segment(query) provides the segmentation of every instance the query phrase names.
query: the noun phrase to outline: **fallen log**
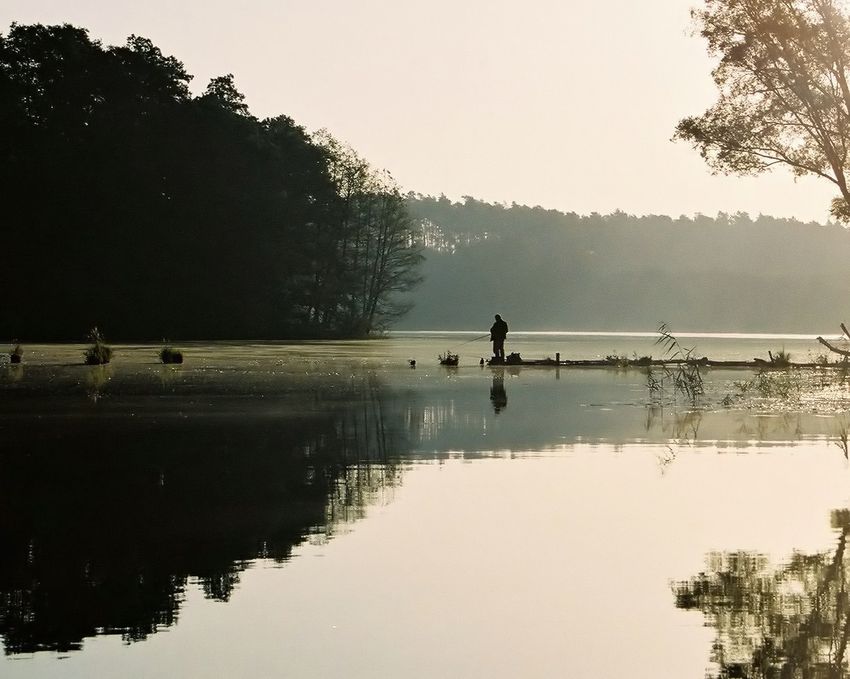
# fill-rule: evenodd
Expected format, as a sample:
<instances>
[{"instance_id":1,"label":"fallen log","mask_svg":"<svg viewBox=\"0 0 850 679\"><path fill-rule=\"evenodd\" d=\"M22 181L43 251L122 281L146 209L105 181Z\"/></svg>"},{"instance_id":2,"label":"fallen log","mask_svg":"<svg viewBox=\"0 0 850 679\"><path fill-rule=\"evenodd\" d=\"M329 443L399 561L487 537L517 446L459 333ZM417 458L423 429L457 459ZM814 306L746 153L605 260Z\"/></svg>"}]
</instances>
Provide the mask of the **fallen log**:
<instances>
[{"instance_id":1,"label":"fallen log","mask_svg":"<svg viewBox=\"0 0 850 679\"><path fill-rule=\"evenodd\" d=\"M822 337L818 335L817 341L834 353L847 357L850 356L850 350L844 350L833 345ZM840 322L840 327L845 337L850 341L850 332L845 324Z\"/></svg>"},{"instance_id":2,"label":"fallen log","mask_svg":"<svg viewBox=\"0 0 850 679\"><path fill-rule=\"evenodd\" d=\"M531 367L583 367L629 369L689 365L713 368L736 368L781 370L791 368L842 368L846 366L842 363L825 364L812 362L798 362L779 363L756 358L752 360L713 360L703 357L699 359L653 359L649 361L629 359L617 364L604 359L555 360L550 358L538 359L523 359L509 363L489 361L480 365L494 368Z\"/></svg>"}]
</instances>

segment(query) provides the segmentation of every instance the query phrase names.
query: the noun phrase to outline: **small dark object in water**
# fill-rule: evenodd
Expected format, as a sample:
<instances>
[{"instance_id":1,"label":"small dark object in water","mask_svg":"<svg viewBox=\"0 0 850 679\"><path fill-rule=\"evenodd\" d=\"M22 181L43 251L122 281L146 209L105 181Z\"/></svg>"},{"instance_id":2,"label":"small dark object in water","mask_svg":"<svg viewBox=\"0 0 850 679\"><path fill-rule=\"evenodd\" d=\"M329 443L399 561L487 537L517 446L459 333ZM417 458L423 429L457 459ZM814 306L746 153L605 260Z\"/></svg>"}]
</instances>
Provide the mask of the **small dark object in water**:
<instances>
[{"instance_id":1,"label":"small dark object in water","mask_svg":"<svg viewBox=\"0 0 850 679\"><path fill-rule=\"evenodd\" d=\"M22 360L22 356L21 354L11 353L10 356L10 362L13 364L20 364Z\"/></svg>"},{"instance_id":2,"label":"small dark object in water","mask_svg":"<svg viewBox=\"0 0 850 679\"><path fill-rule=\"evenodd\" d=\"M168 346L165 346L160 352L160 358L163 364L183 364L183 355L181 351Z\"/></svg>"},{"instance_id":3,"label":"small dark object in water","mask_svg":"<svg viewBox=\"0 0 850 679\"><path fill-rule=\"evenodd\" d=\"M518 365L522 363L522 359L519 353L513 352L508 355L504 360L505 365Z\"/></svg>"},{"instance_id":4,"label":"small dark object in water","mask_svg":"<svg viewBox=\"0 0 850 679\"><path fill-rule=\"evenodd\" d=\"M485 364L485 360L482 356L482 358L480 358L479 364L480 366L484 366Z\"/></svg>"},{"instance_id":5,"label":"small dark object in water","mask_svg":"<svg viewBox=\"0 0 850 679\"><path fill-rule=\"evenodd\" d=\"M21 364L23 355L23 350L20 344L16 343L15 347L10 351L10 362L13 364Z\"/></svg>"},{"instance_id":6,"label":"small dark object in water","mask_svg":"<svg viewBox=\"0 0 850 679\"><path fill-rule=\"evenodd\" d=\"M413 368L417 367L416 366L416 360L414 359L410 359L408 362L410 367Z\"/></svg>"}]
</instances>

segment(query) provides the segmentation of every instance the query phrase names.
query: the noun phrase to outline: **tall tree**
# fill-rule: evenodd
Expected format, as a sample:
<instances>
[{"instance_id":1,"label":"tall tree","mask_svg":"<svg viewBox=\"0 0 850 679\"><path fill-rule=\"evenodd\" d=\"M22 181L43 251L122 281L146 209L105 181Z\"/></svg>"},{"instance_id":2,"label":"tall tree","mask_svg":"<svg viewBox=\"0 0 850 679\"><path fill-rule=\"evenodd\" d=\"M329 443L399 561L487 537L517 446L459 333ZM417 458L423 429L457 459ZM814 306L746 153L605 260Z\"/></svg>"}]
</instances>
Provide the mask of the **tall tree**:
<instances>
[{"instance_id":1,"label":"tall tree","mask_svg":"<svg viewBox=\"0 0 850 679\"><path fill-rule=\"evenodd\" d=\"M338 208L332 229L319 241L325 249L318 261L323 262L317 270L314 317L325 324L350 334L363 335L382 328L390 321L409 310L409 306L400 300L399 294L409 291L420 281L419 270L422 256L414 234L414 224L408 213L406 202L394 180L388 173L375 170L350 147L340 142L324 130L315 137L328 155L329 169L339 197Z\"/></svg>"},{"instance_id":2,"label":"tall tree","mask_svg":"<svg viewBox=\"0 0 850 679\"><path fill-rule=\"evenodd\" d=\"M850 188L848 184L848 149L850 145L850 24L844 6L835 0L706 0L704 9L692 11L697 28L708 43L708 52L720 60L712 75L719 91L717 102L702 115L685 118L678 124L674 138L690 141L715 171L737 174L757 174L778 165L788 167L796 175L814 175L833 183L840 194L832 201L831 214L843 221L850 221Z\"/></svg>"}]
</instances>

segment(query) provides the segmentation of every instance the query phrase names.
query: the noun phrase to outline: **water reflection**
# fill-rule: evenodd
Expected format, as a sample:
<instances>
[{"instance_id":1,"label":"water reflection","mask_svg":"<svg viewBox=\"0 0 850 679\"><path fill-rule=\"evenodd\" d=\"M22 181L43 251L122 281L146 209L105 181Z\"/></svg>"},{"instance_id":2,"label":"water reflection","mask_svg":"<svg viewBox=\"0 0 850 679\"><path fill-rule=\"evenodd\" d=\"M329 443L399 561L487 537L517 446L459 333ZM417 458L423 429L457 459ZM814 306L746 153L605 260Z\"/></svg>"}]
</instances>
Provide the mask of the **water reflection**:
<instances>
[{"instance_id":1,"label":"water reflection","mask_svg":"<svg viewBox=\"0 0 850 679\"><path fill-rule=\"evenodd\" d=\"M390 501L404 460L544 451L577 442L657 441L661 470L678 468L680 447L727 442L737 450L754 441L783 441L835 433L836 421L810 415L648 407L640 374L573 370L558 372L520 369L431 371L406 369L380 378L367 370L280 372L274 364L261 370L157 366L129 374L117 363L113 368L72 366L59 370L27 365L26 376L8 371L0 393L0 631L7 653L77 650L87 636L118 633L128 641L142 639L177 620L188 589L197 581L207 598L224 601L232 597L244 570L259 558L286 562L298 544L325 541L364 516L371 505ZM702 591L696 580L682 589L682 602L694 601ZM511 382L511 407L507 409L506 372Z\"/></svg>"},{"instance_id":2,"label":"water reflection","mask_svg":"<svg viewBox=\"0 0 850 679\"><path fill-rule=\"evenodd\" d=\"M109 382L112 378L113 373L113 369L111 365L97 365L87 367L85 378L87 396L93 403L97 403L101 398L104 391Z\"/></svg>"},{"instance_id":3,"label":"water reflection","mask_svg":"<svg viewBox=\"0 0 850 679\"><path fill-rule=\"evenodd\" d=\"M706 571L675 586L676 605L685 610L700 610L717 633L710 657L714 665L708 676L721 677L850 677L847 661L847 648L850 637L850 576L847 540L850 529L850 511L845 509L832 512L832 526L839 535L833 551L809 555L795 552L788 562L773 568L768 556L754 552L719 552L708 555Z\"/></svg>"},{"instance_id":4,"label":"water reflection","mask_svg":"<svg viewBox=\"0 0 850 679\"><path fill-rule=\"evenodd\" d=\"M495 414L498 415L507 405L507 396L504 384L504 369L495 369L493 375L490 390L490 398Z\"/></svg>"},{"instance_id":5,"label":"water reflection","mask_svg":"<svg viewBox=\"0 0 850 679\"><path fill-rule=\"evenodd\" d=\"M347 523L363 517L369 504L388 501L401 473L388 456L409 450L410 445L386 419L385 404L389 394L370 381L353 384L321 413L273 418L176 418L153 422L83 418L42 423L38 431L6 431L0 453L0 627L7 655L42 650L69 651L79 649L85 636L119 633L127 642L141 639L176 622L187 585L197 581L208 599L229 600L243 570L257 557L286 562L295 546L307 540L325 541Z\"/></svg>"}]
</instances>

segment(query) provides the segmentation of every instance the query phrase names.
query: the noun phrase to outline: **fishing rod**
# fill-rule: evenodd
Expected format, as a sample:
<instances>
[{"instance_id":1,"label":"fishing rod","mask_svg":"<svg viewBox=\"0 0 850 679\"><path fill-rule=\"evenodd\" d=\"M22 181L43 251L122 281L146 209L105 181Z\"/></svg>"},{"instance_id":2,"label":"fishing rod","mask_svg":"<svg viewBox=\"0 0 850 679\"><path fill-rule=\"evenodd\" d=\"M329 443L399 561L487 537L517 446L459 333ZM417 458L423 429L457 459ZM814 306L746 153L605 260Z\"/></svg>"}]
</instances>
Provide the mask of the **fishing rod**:
<instances>
[{"instance_id":1,"label":"fishing rod","mask_svg":"<svg viewBox=\"0 0 850 679\"><path fill-rule=\"evenodd\" d=\"M467 344L490 336L490 332L485 334L477 337L470 340L464 342L456 346L454 349L456 349Z\"/></svg>"}]
</instances>

